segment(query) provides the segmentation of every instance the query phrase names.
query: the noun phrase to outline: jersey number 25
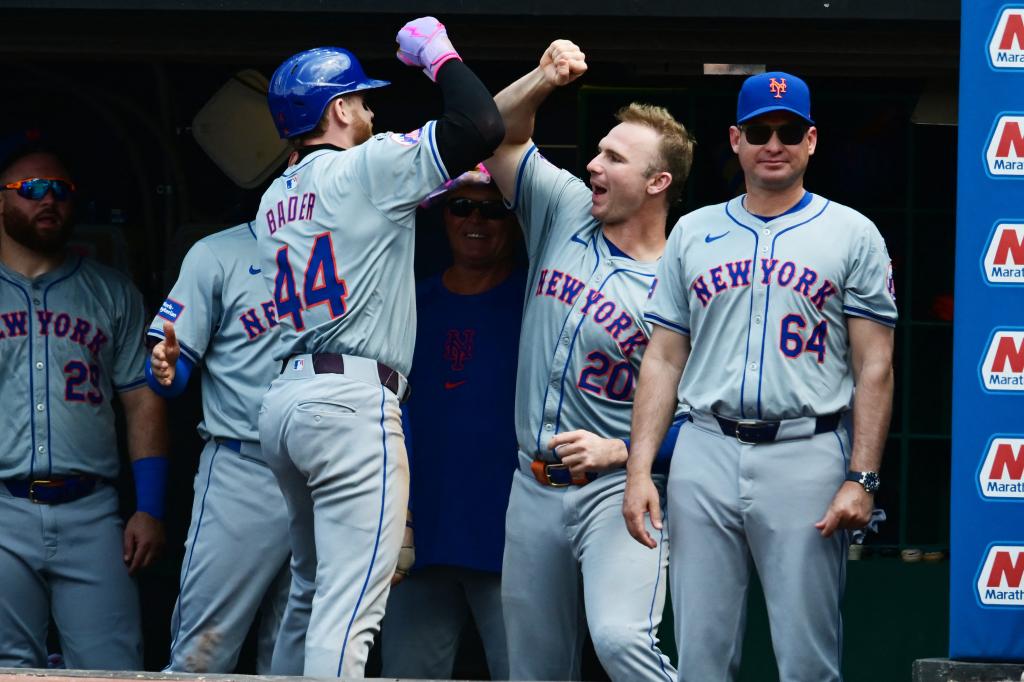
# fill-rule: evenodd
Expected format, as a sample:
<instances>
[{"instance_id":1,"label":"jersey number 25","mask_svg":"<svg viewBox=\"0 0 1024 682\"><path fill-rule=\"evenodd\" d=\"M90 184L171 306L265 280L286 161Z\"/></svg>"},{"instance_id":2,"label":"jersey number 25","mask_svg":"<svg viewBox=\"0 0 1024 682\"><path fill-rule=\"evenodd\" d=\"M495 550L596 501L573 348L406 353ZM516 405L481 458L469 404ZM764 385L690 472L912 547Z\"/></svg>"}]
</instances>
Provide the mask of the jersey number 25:
<instances>
[{"instance_id":1,"label":"jersey number 25","mask_svg":"<svg viewBox=\"0 0 1024 682\"><path fill-rule=\"evenodd\" d=\"M329 308L332 320L345 314L347 308L345 300L348 294L346 281L338 276L332 240L329 231L315 237L303 278L303 291L301 296L297 290L295 276L288 257L288 245L282 246L277 253L276 260L278 269L275 277L274 296L278 320L290 317L297 332L306 328L302 313L317 305L326 304Z\"/></svg>"}]
</instances>

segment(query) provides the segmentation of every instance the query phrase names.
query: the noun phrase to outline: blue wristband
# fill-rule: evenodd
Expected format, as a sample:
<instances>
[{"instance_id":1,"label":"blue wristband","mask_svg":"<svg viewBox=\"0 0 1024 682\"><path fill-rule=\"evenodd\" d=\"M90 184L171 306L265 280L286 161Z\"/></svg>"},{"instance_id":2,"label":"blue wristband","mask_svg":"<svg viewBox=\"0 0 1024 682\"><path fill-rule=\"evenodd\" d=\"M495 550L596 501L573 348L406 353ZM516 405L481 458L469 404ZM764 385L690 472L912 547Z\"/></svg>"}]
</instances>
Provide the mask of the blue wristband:
<instances>
[{"instance_id":1,"label":"blue wristband","mask_svg":"<svg viewBox=\"0 0 1024 682\"><path fill-rule=\"evenodd\" d=\"M164 398L175 398L183 392L188 382L193 366L191 362L183 354L178 357L175 368L175 377L170 386L163 386L152 373L151 360L151 356L146 356L145 367L145 377L148 385L156 394Z\"/></svg>"},{"instance_id":2,"label":"blue wristband","mask_svg":"<svg viewBox=\"0 0 1024 682\"><path fill-rule=\"evenodd\" d=\"M165 508L165 495L169 462L165 456L150 456L132 462L133 475L136 493L136 510L144 512L158 519L163 519Z\"/></svg>"}]
</instances>

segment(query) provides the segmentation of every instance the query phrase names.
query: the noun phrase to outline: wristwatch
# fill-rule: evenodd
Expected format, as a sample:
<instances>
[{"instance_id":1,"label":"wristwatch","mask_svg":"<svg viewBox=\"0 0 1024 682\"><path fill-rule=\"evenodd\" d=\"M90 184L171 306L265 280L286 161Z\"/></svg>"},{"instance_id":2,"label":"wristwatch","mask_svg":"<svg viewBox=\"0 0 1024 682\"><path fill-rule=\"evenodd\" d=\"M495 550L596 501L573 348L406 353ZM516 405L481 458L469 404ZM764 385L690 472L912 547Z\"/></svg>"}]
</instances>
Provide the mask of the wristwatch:
<instances>
[{"instance_id":1,"label":"wristwatch","mask_svg":"<svg viewBox=\"0 0 1024 682\"><path fill-rule=\"evenodd\" d=\"M858 483L870 494L874 494L880 489L880 480L878 472L868 471L849 471L846 476L845 480Z\"/></svg>"}]
</instances>

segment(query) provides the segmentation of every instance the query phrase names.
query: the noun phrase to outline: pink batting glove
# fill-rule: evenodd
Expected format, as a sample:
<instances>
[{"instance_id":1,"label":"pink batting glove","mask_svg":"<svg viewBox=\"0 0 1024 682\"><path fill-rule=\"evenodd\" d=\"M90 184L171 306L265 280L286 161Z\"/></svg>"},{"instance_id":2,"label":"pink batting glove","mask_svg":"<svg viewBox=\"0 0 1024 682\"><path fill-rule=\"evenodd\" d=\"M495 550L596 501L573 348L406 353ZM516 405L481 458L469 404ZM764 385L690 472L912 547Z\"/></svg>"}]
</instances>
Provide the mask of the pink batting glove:
<instances>
[{"instance_id":1,"label":"pink batting glove","mask_svg":"<svg viewBox=\"0 0 1024 682\"><path fill-rule=\"evenodd\" d=\"M396 37L398 43L397 58L406 65L420 67L426 75L436 82L437 72L444 63L451 59L462 60L449 40L445 26L435 18L427 16L416 19L405 24L399 31Z\"/></svg>"}]
</instances>

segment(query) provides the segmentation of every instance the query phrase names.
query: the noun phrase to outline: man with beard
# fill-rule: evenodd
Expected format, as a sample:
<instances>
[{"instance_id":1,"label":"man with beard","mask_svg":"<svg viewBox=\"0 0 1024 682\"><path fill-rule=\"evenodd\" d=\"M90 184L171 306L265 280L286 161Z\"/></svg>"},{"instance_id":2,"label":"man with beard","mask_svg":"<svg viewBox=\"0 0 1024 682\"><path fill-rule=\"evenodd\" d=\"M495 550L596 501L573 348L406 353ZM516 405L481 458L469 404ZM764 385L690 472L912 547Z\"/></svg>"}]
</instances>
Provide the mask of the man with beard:
<instances>
[{"instance_id":1,"label":"man with beard","mask_svg":"<svg viewBox=\"0 0 1024 682\"><path fill-rule=\"evenodd\" d=\"M71 668L141 670L142 649L137 592L130 576L153 562L164 543L163 516L166 434L163 402L144 384L144 312L140 293L124 275L64 249L72 228L72 198L75 188L63 163L53 152L30 147L13 153L0 169L0 320L0 389L6 405L0 436L0 576L4 597L0 602L0 666L46 667L46 634L51 613L56 623L66 664ZM111 398L116 394L124 408L138 507L125 526L118 514L118 497L111 483L118 475L119 461Z\"/></svg>"}]
</instances>

